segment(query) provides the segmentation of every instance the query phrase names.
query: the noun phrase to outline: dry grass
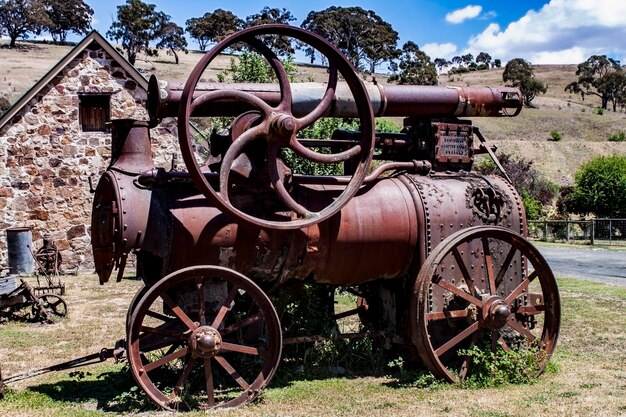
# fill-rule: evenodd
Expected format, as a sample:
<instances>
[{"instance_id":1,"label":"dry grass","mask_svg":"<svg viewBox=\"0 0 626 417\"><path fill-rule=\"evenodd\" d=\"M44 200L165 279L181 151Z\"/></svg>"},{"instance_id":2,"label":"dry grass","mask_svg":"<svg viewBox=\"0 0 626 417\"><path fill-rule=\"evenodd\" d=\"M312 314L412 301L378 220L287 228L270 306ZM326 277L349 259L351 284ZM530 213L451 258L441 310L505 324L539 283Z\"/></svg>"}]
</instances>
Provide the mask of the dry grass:
<instances>
[{"instance_id":1,"label":"dry grass","mask_svg":"<svg viewBox=\"0 0 626 417\"><path fill-rule=\"evenodd\" d=\"M436 384L426 388L418 388L410 381L400 381L392 376L357 376L310 379L306 375L292 376L282 375L254 404L234 410L210 413L219 416L412 416L417 415L440 416L515 416L538 415L571 416L583 415L604 416L626 415L626 324L622 315L626 308L626 289L573 279L559 279L563 311L561 335L553 361L557 370L545 374L533 384L484 389L471 389L456 385ZM40 325L10 323L0 326L0 356L4 377L97 351L102 347L110 347L115 339L122 337L126 308L139 282L130 280L99 286L95 277L65 277L68 288L69 316L58 324ZM129 387L129 377L121 364L114 365L109 362L81 369L85 374L71 377L68 371L42 376L13 385L0 405L0 416L101 416L126 414L107 405ZM151 411L141 415L152 416L170 415L166 413ZM185 416L200 416L204 413L186 413Z\"/></svg>"}]
</instances>

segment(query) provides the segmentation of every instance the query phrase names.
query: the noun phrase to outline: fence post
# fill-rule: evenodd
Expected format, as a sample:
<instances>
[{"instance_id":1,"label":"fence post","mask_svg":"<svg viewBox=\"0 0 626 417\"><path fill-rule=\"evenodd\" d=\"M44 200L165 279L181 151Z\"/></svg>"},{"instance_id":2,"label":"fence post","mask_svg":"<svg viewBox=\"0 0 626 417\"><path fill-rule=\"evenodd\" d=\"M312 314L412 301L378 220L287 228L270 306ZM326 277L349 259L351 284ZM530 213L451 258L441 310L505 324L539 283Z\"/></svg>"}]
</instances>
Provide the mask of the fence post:
<instances>
[{"instance_id":1,"label":"fence post","mask_svg":"<svg viewBox=\"0 0 626 417\"><path fill-rule=\"evenodd\" d=\"M612 245L612 221L613 220L609 219L609 245Z\"/></svg>"},{"instance_id":2,"label":"fence post","mask_svg":"<svg viewBox=\"0 0 626 417\"><path fill-rule=\"evenodd\" d=\"M591 238L590 236L591 244L591 245L595 245L595 219L592 219L591 222L590 230Z\"/></svg>"},{"instance_id":3,"label":"fence post","mask_svg":"<svg viewBox=\"0 0 626 417\"><path fill-rule=\"evenodd\" d=\"M565 220L566 224L566 242L569 243L570 239L570 226L569 219L567 219Z\"/></svg>"},{"instance_id":4,"label":"fence post","mask_svg":"<svg viewBox=\"0 0 626 417\"><path fill-rule=\"evenodd\" d=\"M544 241L548 242L548 231L547 220L544 219L544 225L543 230L544 228Z\"/></svg>"}]
</instances>

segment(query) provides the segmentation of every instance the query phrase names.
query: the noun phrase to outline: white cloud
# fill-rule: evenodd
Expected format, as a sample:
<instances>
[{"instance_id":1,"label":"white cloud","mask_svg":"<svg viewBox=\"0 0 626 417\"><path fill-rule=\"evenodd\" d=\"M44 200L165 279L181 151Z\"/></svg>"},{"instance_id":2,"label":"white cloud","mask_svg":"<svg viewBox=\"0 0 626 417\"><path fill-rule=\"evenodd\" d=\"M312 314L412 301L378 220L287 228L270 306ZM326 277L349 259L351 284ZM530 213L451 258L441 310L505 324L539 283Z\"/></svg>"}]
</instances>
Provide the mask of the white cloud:
<instances>
[{"instance_id":1,"label":"white cloud","mask_svg":"<svg viewBox=\"0 0 626 417\"><path fill-rule=\"evenodd\" d=\"M457 50L457 46L452 43L445 43L441 44L435 43L428 43L419 48L423 51L433 60L437 58L444 58L449 59L454 56Z\"/></svg>"},{"instance_id":2,"label":"white cloud","mask_svg":"<svg viewBox=\"0 0 626 417\"><path fill-rule=\"evenodd\" d=\"M483 32L471 38L468 43L468 50L473 53L484 51L505 61L517 57L521 57L535 63L580 63L593 54L604 54L618 58L626 55L626 26L623 21L626 14L626 2L622 1L618 2L610 0L552 0L538 11L530 10L520 19L511 23L504 29L494 23L489 24Z\"/></svg>"},{"instance_id":3,"label":"white cloud","mask_svg":"<svg viewBox=\"0 0 626 417\"><path fill-rule=\"evenodd\" d=\"M445 19L448 22L454 24L459 24L466 20L475 18L479 16L482 10L482 6L476 5L469 5L461 9L458 9L446 14Z\"/></svg>"}]
</instances>

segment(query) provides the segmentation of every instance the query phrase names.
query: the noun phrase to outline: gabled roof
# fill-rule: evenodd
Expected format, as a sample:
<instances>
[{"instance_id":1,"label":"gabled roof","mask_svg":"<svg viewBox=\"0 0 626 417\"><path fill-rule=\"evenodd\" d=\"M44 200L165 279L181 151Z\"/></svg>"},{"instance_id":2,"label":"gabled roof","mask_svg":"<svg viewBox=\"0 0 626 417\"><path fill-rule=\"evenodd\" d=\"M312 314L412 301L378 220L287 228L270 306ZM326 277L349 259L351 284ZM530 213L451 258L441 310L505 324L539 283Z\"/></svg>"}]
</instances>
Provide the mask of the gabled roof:
<instances>
[{"instance_id":1,"label":"gabled roof","mask_svg":"<svg viewBox=\"0 0 626 417\"><path fill-rule=\"evenodd\" d=\"M66 67L70 62L76 58L94 41L98 43L127 73L139 86L145 90L148 88L148 81L139 73L137 69L126 60L122 54L115 48L101 35L97 31L93 30L48 72L10 108L0 118L0 130L28 103Z\"/></svg>"}]
</instances>

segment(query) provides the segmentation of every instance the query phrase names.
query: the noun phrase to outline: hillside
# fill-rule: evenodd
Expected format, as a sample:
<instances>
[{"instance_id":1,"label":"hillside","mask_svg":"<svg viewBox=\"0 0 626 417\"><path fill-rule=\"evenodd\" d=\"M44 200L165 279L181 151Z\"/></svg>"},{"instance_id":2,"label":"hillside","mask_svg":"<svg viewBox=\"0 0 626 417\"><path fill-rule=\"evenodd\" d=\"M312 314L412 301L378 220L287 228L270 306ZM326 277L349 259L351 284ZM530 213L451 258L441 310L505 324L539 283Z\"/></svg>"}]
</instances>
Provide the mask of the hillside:
<instances>
[{"instance_id":1,"label":"hillside","mask_svg":"<svg viewBox=\"0 0 626 417\"><path fill-rule=\"evenodd\" d=\"M620 131L626 131L626 113L606 111L601 116L593 111L599 104L599 99L589 95L584 102L580 96L566 93L563 88L575 78L576 65L543 65L534 67L536 76L548 84L548 92L534 100L535 108L525 108L519 116L514 118L474 119L474 124L479 126L485 137L496 144L501 151L518 155L534 162L536 167L555 182L562 185L572 183L575 172L582 163L597 155L626 154L626 142L618 143L606 141L610 134ZM15 101L69 51L71 47L31 43L22 43L23 48L18 50L0 49L0 95L7 95L11 103ZM172 57L162 53L159 57L140 56L135 64L146 76L154 72L160 79L185 79L203 54L199 51L180 55L180 64L176 65ZM460 86L473 85L502 86L502 68L483 71L451 76L445 75L440 76L440 84ZM300 66L300 79L325 80L325 71L314 67ZM549 134L553 129L563 134L563 139L557 143L549 141ZM217 62L215 73L227 67L230 58L224 57Z\"/></svg>"}]
</instances>

